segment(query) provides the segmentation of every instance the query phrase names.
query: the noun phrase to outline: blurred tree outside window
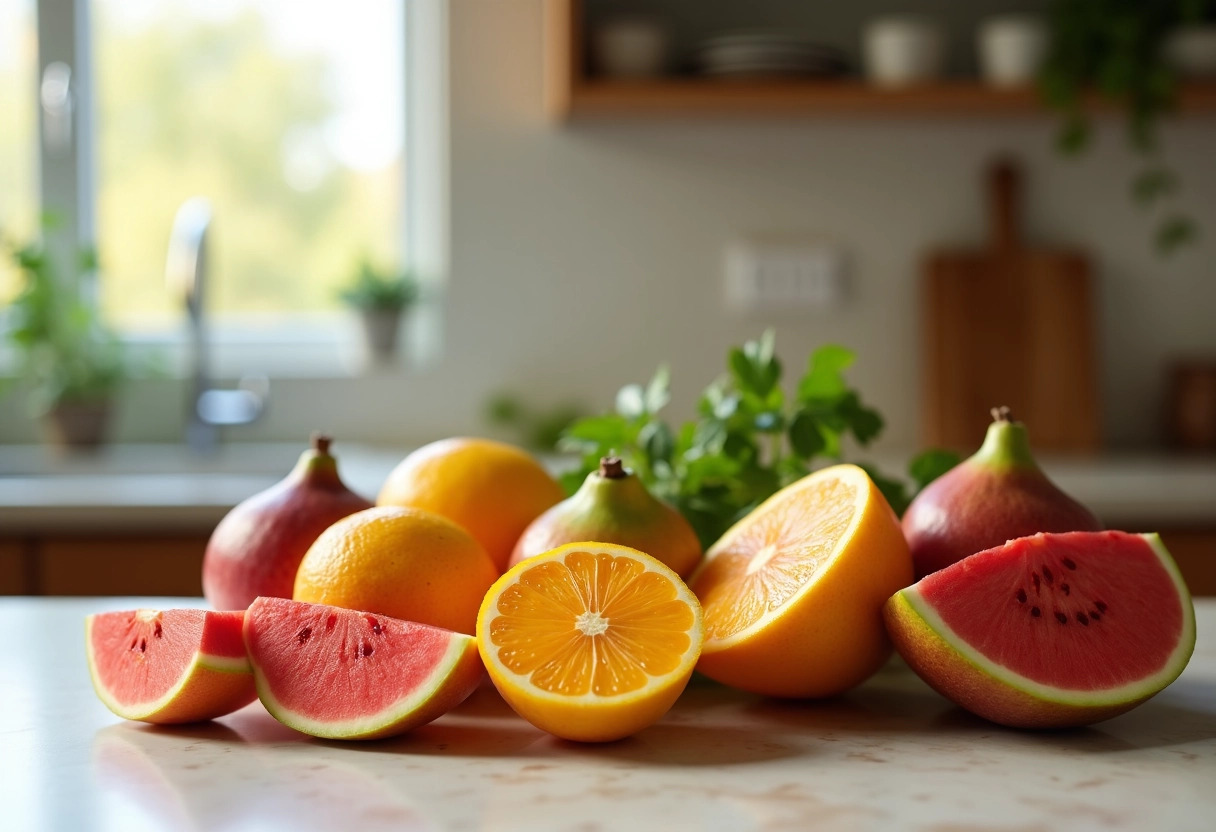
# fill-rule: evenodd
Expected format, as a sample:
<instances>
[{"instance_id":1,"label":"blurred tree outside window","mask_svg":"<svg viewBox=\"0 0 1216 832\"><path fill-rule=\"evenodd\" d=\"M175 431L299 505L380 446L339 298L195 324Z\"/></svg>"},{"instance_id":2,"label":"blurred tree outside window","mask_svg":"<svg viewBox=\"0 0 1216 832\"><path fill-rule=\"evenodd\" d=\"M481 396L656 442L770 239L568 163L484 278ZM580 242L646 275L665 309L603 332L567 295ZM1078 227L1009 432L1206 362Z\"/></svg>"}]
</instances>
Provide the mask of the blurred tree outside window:
<instances>
[{"instance_id":1,"label":"blurred tree outside window","mask_svg":"<svg viewBox=\"0 0 1216 832\"><path fill-rule=\"evenodd\" d=\"M8 239L23 242L31 238L38 230L37 119L37 38L34 0L0 0L0 234ZM19 276L13 268L9 257L0 257L0 305L6 304L14 298L19 287Z\"/></svg>"},{"instance_id":2,"label":"blurred tree outside window","mask_svg":"<svg viewBox=\"0 0 1216 832\"><path fill-rule=\"evenodd\" d=\"M276 0L93 0L97 239L101 270L101 302L108 321L126 331L163 331L180 325L182 306L164 290L165 255L174 214L183 201L196 194L208 197L215 212L209 245L209 310L220 321L256 328L280 326L286 316L320 315L338 309L337 291L362 256L390 265L403 261L404 24L399 0L351 0L339 6ZM0 57L0 96L10 101L8 57ZM16 154L6 129L0 135L0 156Z\"/></svg>"}]
</instances>

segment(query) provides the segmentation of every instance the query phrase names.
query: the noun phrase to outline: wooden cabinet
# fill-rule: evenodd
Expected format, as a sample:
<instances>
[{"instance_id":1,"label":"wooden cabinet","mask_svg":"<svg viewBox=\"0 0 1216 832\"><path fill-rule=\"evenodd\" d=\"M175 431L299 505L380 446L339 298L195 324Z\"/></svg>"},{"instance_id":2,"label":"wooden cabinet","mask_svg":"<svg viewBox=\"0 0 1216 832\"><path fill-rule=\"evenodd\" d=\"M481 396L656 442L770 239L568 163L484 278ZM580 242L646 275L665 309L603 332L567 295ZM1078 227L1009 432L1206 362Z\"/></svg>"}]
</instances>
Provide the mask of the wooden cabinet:
<instances>
[{"instance_id":1,"label":"wooden cabinet","mask_svg":"<svg viewBox=\"0 0 1216 832\"><path fill-rule=\"evenodd\" d=\"M27 547L24 541L16 540L8 541L0 540L0 595L12 595L25 594L27 590L26 559L25 555Z\"/></svg>"},{"instance_id":2,"label":"wooden cabinet","mask_svg":"<svg viewBox=\"0 0 1216 832\"><path fill-rule=\"evenodd\" d=\"M1177 562L1187 584L1194 596L1216 596L1216 529L1193 529L1163 530L1160 533L1163 541Z\"/></svg>"},{"instance_id":3,"label":"wooden cabinet","mask_svg":"<svg viewBox=\"0 0 1216 832\"><path fill-rule=\"evenodd\" d=\"M0 540L0 594L83 596L152 595L200 596L202 560L207 540L207 536L115 536L91 538L58 537Z\"/></svg>"}]
</instances>

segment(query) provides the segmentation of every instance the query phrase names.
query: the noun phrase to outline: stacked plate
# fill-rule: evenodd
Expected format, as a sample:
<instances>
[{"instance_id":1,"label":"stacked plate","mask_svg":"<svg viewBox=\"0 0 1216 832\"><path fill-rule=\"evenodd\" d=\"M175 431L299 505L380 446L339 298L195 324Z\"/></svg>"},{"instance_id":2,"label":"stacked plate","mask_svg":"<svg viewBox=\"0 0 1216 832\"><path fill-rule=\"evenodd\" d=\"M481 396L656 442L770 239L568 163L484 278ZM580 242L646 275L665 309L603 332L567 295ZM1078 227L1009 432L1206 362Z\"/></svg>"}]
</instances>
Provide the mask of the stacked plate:
<instances>
[{"instance_id":1,"label":"stacked plate","mask_svg":"<svg viewBox=\"0 0 1216 832\"><path fill-rule=\"evenodd\" d=\"M739 32L712 37L701 43L695 51L696 64L702 73L713 76L749 78L764 77L832 77L847 73L849 66L843 51L834 47L808 42L797 37L774 32Z\"/></svg>"}]
</instances>

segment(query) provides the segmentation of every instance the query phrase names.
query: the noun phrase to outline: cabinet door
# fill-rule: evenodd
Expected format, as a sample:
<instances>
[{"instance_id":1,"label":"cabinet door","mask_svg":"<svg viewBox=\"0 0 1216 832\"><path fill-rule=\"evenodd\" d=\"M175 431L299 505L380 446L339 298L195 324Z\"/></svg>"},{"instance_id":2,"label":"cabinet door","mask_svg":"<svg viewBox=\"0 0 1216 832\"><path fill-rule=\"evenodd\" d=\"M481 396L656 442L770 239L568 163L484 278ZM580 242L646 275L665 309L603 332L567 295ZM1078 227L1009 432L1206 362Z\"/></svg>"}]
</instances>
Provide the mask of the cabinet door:
<instances>
[{"instance_id":1,"label":"cabinet door","mask_svg":"<svg viewBox=\"0 0 1216 832\"><path fill-rule=\"evenodd\" d=\"M26 562L25 554L29 545L25 540L0 540L0 595L13 595L26 594L32 590L27 585Z\"/></svg>"},{"instance_id":2,"label":"cabinet door","mask_svg":"<svg viewBox=\"0 0 1216 832\"><path fill-rule=\"evenodd\" d=\"M1162 540L1173 556L1193 596L1216 596L1216 529L1165 530L1160 533Z\"/></svg>"},{"instance_id":3,"label":"cabinet door","mask_svg":"<svg viewBox=\"0 0 1216 832\"><path fill-rule=\"evenodd\" d=\"M206 544L206 537L114 537L97 539L54 538L42 540L40 550L39 585L42 593L48 595L148 595L201 596L201 566Z\"/></svg>"}]
</instances>

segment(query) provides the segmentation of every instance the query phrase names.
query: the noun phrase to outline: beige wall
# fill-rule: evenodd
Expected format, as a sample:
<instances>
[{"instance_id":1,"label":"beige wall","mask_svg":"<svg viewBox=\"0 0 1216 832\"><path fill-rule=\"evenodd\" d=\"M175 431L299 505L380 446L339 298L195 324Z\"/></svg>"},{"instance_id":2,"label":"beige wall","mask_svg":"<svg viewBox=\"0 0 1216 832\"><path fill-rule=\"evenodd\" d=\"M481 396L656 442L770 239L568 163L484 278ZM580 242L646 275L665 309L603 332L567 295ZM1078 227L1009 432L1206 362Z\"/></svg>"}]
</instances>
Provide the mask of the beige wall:
<instances>
[{"instance_id":1,"label":"beige wall","mask_svg":"<svg viewBox=\"0 0 1216 832\"><path fill-rule=\"evenodd\" d=\"M917 260L933 243L980 241L985 229L978 179L982 164L1000 150L1022 155L1031 180L1027 218L1035 239L1084 245L1098 263L1105 413L1108 438L1117 445L1149 444L1155 436L1164 365L1173 354L1216 351L1216 163L1216 119L1191 118L1166 130L1166 147L1186 186L1187 205L1207 233L1202 243L1168 263L1155 257L1148 243L1149 225L1126 196L1132 165L1117 125L1106 125L1093 152L1080 162L1059 160L1052 151L1049 119L937 119L639 120L556 126L542 114L541 0L464 0L451 4L451 267L442 359L424 371L341 381L277 380L267 420L232 433L235 439L294 438L320 426L354 439L402 443L479 429L480 407L491 390L511 387L539 404L573 398L601 408L626 381L645 379L660 360L670 360L677 389L676 408L686 413L698 390L720 371L726 347L776 324L780 351L797 369L815 345L831 340L855 347L861 357L852 378L889 418L887 447L909 447L917 441L919 406ZM851 298L838 309L769 320L727 312L722 301L722 247L736 236L770 232L803 233L831 238L848 251ZM180 436L180 397L164 382L139 386L120 414L119 439L175 439ZM11 440L34 437L12 398L0 404L0 437Z\"/></svg>"},{"instance_id":2,"label":"beige wall","mask_svg":"<svg viewBox=\"0 0 1216 832\"><path fill-rule=\"evenodd\" d=\"M484 333L484 372L544 396L571 390L601 399L623 381L645 377L659 358L669 358L685 402L720 369L726 346L776 323L781 354L798 363L821 341L839 341L859 350L856 383L891 417L888 440L901 447L915 443L918 429L918 259L934 243L979 241L985 231L978 177L984 162L1000 150L1022 156L1031 181L1026 216L1035 239L1077 244L1091 250L1099 269L1105 417L1109 439L1124 445L1154 437L1163 364L1175 353L1216 350L1216 163L1216 118L1191 119L1166 131L1166 149L1182 175L1189 207L1207 231L1204 242L1167 263L1151 252L1146 217L1126 197L1132 165L1116 123L1104 127L1094 152L1080 161L1059 160L1051 147L1052 124L1047 118L996 120L815 119L781 120L623 120L555 127L542 114L540 0L483 1L452 4L452 141L453 335ZM845 248L852 264L850 300L839 309L766 320L725 311L721 287L722 247L735 236L763 232L805 233L830 238Z\"/></svg>"}]
</instances>

